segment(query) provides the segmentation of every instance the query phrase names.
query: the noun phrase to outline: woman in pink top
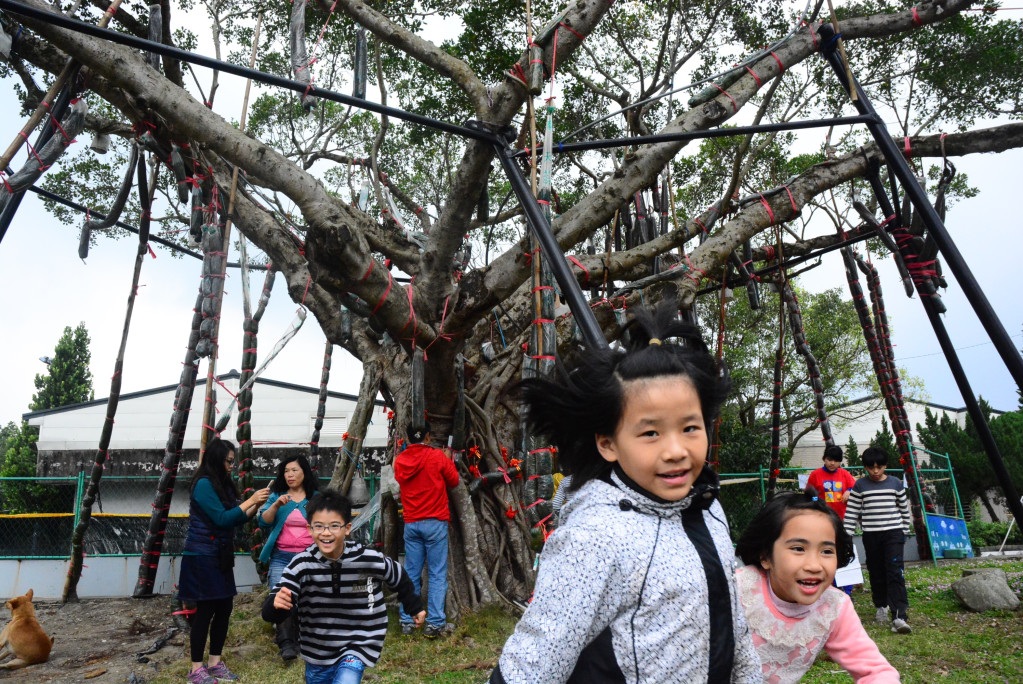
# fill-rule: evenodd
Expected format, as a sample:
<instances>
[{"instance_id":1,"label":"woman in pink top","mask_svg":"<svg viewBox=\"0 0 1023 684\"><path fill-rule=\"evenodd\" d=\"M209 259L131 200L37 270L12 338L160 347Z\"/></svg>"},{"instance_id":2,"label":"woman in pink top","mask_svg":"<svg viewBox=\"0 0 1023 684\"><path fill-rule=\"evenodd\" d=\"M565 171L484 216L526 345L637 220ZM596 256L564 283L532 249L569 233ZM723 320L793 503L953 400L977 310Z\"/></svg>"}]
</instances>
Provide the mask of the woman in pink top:
<instances>
[{"instance_id":1,"label":"woman in pink top","mask_svg":"<svg viewBox=\"0 0 1023 684\"><path fill-rule=\"evenodd\" d=\"M800 681L822 648L858 682L866 684L886 684L900 682L899 674L887 661L864 630L848 596L831 585L838 568L846 566L853 556L853 544L836 513L816 497L801 492L779 494L764 506L736 544L736 554L746 565L737 571L737 589L762 666L764 681L769 684L787 684Z\"/></svg>"},{"instance_id":2,"label":"woman in pink top","mask_svg":"<svg viewBox=\"0 0 1023 684\"><path fill-rule=\"evenodd\" d=\"M271 496L260 510L257 520L264 537L264 544L259 559L260 563L269 564L267 579L269 587L273 589L280 580L281 575L293 557L313 544L305 513L306 504L319 488L318 480L304 455L289 455L278 464L276 479L270 484ZM298 658L297 628L292 617L278 625L276 638L282 659L288 661Z\"/></svg>"}]
</instances>

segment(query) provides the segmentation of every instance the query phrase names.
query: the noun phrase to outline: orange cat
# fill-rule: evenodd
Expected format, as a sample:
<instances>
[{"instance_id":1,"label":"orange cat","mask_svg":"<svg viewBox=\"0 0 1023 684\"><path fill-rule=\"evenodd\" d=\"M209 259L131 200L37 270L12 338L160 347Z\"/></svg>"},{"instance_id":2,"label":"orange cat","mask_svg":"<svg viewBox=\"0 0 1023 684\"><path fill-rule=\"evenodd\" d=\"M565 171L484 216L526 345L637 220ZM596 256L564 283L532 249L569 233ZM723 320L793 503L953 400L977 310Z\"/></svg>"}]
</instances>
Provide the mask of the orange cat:
<instances>
[{"instance_id":1,"label":"orange cat","mask_svg":"<svg viewBox=\"0 0 1023 684\"><path fill-rule=\"evenodd\" d=\"M1 665L0 668L12 670L44 662L48 659L54 640L46 634L36 618L32 602L33 592L30 588L26 595L10 599L6 604L12 613L12 620L0 633L0 660L12 654L13 659Z\"/></svg>"}]
</instances>

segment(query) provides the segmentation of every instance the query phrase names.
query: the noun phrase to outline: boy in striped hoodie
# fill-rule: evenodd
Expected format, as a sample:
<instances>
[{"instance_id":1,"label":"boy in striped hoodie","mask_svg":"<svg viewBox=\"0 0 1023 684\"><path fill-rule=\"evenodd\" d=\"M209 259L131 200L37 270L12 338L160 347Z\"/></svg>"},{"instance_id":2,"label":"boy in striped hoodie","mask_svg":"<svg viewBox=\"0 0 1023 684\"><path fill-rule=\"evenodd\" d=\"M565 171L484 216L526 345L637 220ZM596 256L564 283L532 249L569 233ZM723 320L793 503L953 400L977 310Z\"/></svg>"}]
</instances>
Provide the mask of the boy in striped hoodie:
<instances>
[{"instance_id":1,"label":"boy in striped hoodie","mask_svg":"<svg viewBox=\"0 0 1023 684\"><path fill-rule=\"evenodd\" d=\"M884 474L889 460L887 452L877 447L870 447L863 452L862 461L868 475L856 481L849 498L844 523L845 530L852 535L858 522L863 531L862 538L870 580L873 602L877 609L876 620L885 624L890 617L892 632L907 634L912 631L908 621L908 600L904 577L903 554L906 535L911 531L912 521L907 496L901 480Z\"/></svg>"},{"instance_id":2,"label":"boy in striped hoodie","mask_svg":"<svg viewBox=\"0 0 1023 684\"><path fill-rule=\"evenodd\" d=\"M426 614L419 596L401 565L378 552L345 540L351 529L352 507L347 497L331 489L325 489L316 494L307 505L309 528L315 544L294 557L262 606L262 619L276 624L284 620L293 609L297 612L300 652L306 663L305 680L308 684L360 684L365 667L372 667L380 657L388 621L382 590L382 582L396 592L404 608L418 626L422 625Z\"/></svg>"}]
</instances>

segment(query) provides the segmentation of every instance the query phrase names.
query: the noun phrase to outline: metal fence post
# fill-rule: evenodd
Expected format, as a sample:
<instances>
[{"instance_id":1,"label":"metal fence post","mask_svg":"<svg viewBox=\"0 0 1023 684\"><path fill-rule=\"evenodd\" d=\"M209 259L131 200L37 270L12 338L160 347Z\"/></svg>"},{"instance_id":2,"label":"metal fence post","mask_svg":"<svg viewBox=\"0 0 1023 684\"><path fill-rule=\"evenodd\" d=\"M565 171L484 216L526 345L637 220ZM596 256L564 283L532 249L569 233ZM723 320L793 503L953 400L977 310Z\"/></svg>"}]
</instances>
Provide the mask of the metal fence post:
<instances>
[{"instance_id":1,"label":"metal fence post","mask_svg":"<svg viewBox=\"0 0 1023 684\"><path fill-rule=\"evenodd\" d=\"M936 554L933 544L933 539L930 532L925 500L923 496L923 490L920 482L921 478L917 477L913 479L916 485L918 500L921 504L922 509L921 513L927 538L928 547L930 551L934 568L938 567ZM909 449L910 463L913 472L919 472L915 459L916 450L912 442L908 442Z\"/></svg>"},{"instance_id":2,"label":"metal fence post","mask_svg":"<svg viewBox=\"0 0 1023 684\"><path fill-rule=\"evenodd\" d=\"M77 528L81 513L81 506L84 494L85 471L83 470L78 473L76 480L76 490L73 514L72 536ZM73 540L69 540L70 544Z\"/></svg>"}]
</instances>

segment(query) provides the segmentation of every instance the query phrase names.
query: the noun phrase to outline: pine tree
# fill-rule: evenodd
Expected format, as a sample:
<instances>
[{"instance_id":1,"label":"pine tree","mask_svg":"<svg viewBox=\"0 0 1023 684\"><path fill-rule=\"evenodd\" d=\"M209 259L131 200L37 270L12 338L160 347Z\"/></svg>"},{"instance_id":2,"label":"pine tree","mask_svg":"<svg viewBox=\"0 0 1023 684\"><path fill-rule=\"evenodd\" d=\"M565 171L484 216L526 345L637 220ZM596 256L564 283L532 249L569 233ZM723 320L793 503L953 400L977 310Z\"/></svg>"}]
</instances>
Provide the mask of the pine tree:
<instances>
[{"instance_id":1,"label":"pine tree","mask_svg":"<svg viewBox=\"0 0 1023 684\"><path fill-rule=\"evenodd\" d=\"M845 456L845 468L861 467L862 463L857 443L856 444L855 440L851 434L846 445Z\"/></svg>"},{"instance_id":2,"label":"pine tree","mask_svg":"<svg viewBox=\"0 0 1023 684\"><path fill-rule=\"evenodd\" d=\"M869 446L883 449L889 454L889 458L895 460L895 464L898 465L897 457L898 451L893 434L890 429L886 419L882 416L882 428L876 432L874 437L871 440Z\"/></svg>"},{"instance_id":3,"label":"pine tree","mask_svg":"<svg viewBox=\"0 0 1023 684\"><path fill-rule=\"evenodd\" d=\"M35 375L35 385L38 391L34 396L29 408L33 411L43 410L93 400L92 377L89 367L91 356L89 348L90 338L84 323L80 323L73 331L69 326L65 328L49 364L49 371L47 375Z\"/></svg>"}]
</instances>

